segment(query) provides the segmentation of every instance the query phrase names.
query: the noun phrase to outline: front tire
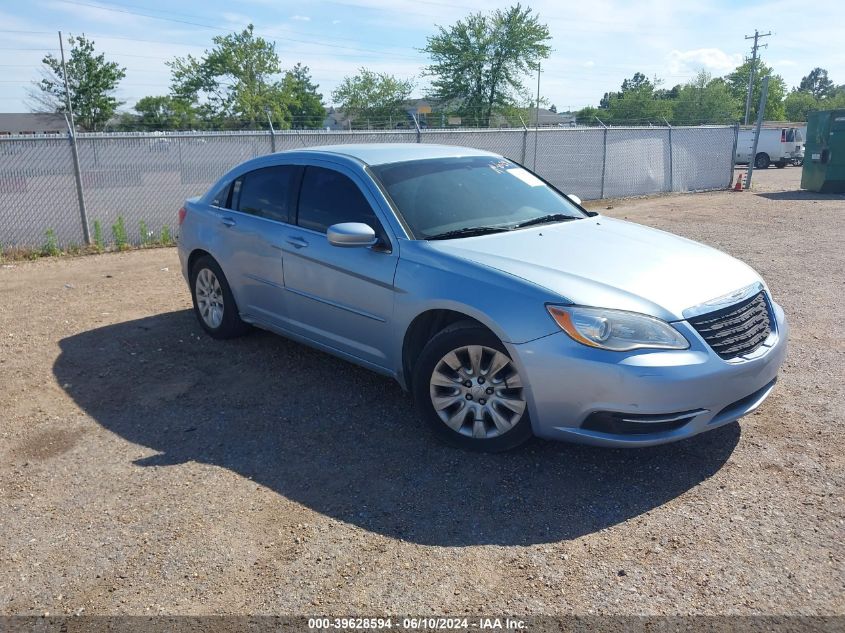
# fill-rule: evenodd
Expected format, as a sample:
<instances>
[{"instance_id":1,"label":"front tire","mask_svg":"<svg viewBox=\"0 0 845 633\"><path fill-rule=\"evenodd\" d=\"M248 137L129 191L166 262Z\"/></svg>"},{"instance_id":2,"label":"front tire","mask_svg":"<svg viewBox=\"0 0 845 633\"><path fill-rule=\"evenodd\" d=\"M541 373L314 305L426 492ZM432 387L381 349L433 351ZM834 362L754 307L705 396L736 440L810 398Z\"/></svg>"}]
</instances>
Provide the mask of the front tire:
<instances>
[{"instance_id":1,"label":"front tire","mask_svg":"<svg viewBox=\"0 0 845 633\"><path fill-rule=\"evenodd\" d=\"M500 452L515 448L529 439L532 435L522 378L504 346L489 330L471 322L461 322L448 327L433 337L424 348L415 366L412 379L412 390L417 409L435 434L446 443L465 449L484 452Z\"/></svg>"},{"instance_id":2,"label":"front tire","mask_svg":"<svg viewBox=\"0 0 845 633\"><path fill-rule=\"evenodd\" d=\"M194 311L198 321L205 331L215 339L226 339L241 336L249 330L249 325L242 321L229 285L222 270L216 261L209 256L201 256L191 267L190 282Z\"/></svg>"}]
</instances>

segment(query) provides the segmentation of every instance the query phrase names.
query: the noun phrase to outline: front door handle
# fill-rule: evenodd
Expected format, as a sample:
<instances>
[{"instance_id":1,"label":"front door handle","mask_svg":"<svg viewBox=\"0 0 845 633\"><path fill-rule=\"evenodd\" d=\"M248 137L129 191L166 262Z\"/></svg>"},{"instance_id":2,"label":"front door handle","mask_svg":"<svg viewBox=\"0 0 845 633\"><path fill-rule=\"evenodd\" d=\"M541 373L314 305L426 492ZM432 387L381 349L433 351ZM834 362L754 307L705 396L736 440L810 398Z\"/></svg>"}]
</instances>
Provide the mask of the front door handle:
<instances>
[{"instance_id":1,"label":"front door handle","mask_svg":"<svg viewBox=\"0 0 845 633\"><path fill-rule=\"evenodd\" d=\"M224 217L222 218L221 219L221 223L227 227L231 227L235 225L236 223L234 219L230 217Z\"/></svg>"},{"instance_id":2,"label":"front door handle","mask_svg":"<svg viewBox=\"0 0 845 633\"><path fill-rule=\"evenodd\" d=\"M287 238L287 243L298 249L308 246L308 242L303 238L298 236L292 236Z\"/></svg>"}]
</instances>

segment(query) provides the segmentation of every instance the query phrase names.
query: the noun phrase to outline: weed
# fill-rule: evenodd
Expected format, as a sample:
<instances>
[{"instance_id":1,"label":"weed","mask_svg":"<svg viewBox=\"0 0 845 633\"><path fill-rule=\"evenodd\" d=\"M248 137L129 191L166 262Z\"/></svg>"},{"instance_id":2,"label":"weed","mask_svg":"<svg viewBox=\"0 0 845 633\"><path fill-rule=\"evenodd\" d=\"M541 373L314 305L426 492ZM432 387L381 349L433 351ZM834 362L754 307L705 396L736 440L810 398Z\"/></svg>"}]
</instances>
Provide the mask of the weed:
<instances>
[{"instance_id":1,"label":"weed","mask_svg":"<svg viewBox=\"0 0 845 633\"><path fill-rule=\"evenodd\" d=\"M42 250L42 254L46 256L57 256L61 254L61 250L59 249L56 234L53 228L48 228L45 232L45 241Z\"/></svg>"},{"instance_id":2,"label":"weed","mask_svg":"<svg viewBox=\"0 0 845 633\"><path fill-rule=\"evenodd\" d=\"M127 250L129 247L127 235L123 216L118 216L117 222L112 225L112 232L116 246L119 251Z\"/></svg>"},{"instance_id":3,"label":"weed","mask_svg":"<svg viewBox=\"0 0 845 633\"><path fill-rule=\"evenodd\" d=\"M140 244L142 247L151 245L151 240L153 233L148 229L148 225L144 220L140 220L139 224Z\"/></svg>"},{"instance_id":4,"label":"weed","mask_svg":"<svg viewBox=\"0 0 845 633\"><path fill-rule=\"evenodd\" d=\"M164 246L169 246L173 244L173 242L169 226L168 225L164 225L161 230L160 237L160 244Z\"/></svg>"},{"instance_id":5,"label":"weed","mask_svg":"<svg viewBox=\"0 0 845 633\"><path fill-rule=\"evenodd\" d=\"M94 246L97 252L103 252L105 247L103 235L102 226L99 220L94 220Z\"/></svg>"}]
</instances>

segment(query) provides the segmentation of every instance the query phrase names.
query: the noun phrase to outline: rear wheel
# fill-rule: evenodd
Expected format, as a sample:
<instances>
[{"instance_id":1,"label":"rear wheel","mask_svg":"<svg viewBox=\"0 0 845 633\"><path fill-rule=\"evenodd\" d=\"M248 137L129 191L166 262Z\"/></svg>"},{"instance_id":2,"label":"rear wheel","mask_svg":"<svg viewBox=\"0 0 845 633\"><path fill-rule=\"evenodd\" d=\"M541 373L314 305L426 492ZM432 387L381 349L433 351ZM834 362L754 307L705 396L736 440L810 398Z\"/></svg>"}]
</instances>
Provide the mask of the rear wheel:
<instances>
[{"instance_id":1,"label":"rear wheel","mask_svg":"<svg viewBox=\"0 0 845 633\"><path fill-rule=\"evenodd\" d=\"M195 314L200 324L209 335L218 339L225 339L239 336L247 332L250 326L240 319L237 306L228 283L222 270L215 260L209 256L202 256L194 263L191 270L191 290Z\"/></svg>"},{"instance_id":2,"label":"rear wheel","mask_svg":"<svg viewBox=\"0 0 845 633\"><path fill-rule=\"evenodd\" d=\"M437 436L452 445L471 450L487 452L497 452L512 449L529 439L532 435L522 378L503 345L490 331L471 322L453 324L433 337L423 350L415 366L412 383L414 397L417 408Z\"/></svg>"},{"instance_id":3,"label":"rear wheel","mask_svg":"<svg viewBox=\"0 0 845 633\"><path fill-rule=\"evenodd\" d=\"M766 152L761 152L756 155L754 164L755 168L761 169L765 169L769 167L771 163L770 157Z\"/></svg>"}]
</instances>

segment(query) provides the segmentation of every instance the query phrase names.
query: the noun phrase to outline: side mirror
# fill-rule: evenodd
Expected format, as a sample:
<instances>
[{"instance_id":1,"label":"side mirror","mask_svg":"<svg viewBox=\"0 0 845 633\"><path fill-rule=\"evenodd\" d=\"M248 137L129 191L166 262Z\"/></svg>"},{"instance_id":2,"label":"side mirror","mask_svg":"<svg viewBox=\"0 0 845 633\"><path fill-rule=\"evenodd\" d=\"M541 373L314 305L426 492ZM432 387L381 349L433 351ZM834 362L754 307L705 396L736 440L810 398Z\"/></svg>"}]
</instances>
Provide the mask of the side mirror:
<instances>
[{"instance_id":1,"label":"side mirror","mask_svg":"<svg viewBox=\"0 0 845 633\"><path fill-rule=\"evenodd\" d=\"M567 196L571 201L580 206L582 205L582 200L578 196L571 194L567 194Z\"/></svg>"},{"instance_id":2,"label":"side mirror","mask_svg":"<svg viewBox=\"0 0 845 633\"><path fill-rule=\"evenodd\" d=\"M334 246L341 247L369 247L375 245L378 241L374 230L368 224L353 222L334 224L327 228L327 238L329 243Z\"/></svg>"}]
</instances>

